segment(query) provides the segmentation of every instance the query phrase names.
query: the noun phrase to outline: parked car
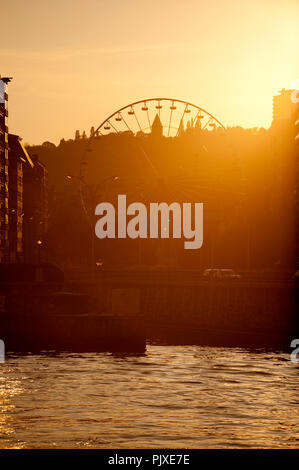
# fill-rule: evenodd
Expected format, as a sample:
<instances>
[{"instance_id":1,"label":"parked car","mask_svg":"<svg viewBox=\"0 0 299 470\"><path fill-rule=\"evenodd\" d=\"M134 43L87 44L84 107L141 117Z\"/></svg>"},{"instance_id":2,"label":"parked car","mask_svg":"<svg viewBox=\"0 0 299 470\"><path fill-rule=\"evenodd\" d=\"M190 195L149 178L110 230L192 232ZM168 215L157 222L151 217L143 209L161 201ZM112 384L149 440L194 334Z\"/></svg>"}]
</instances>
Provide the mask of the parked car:
<instances>
[{"instance_id":1,"label":"parked car","mask_svg":"<svg viewBox=\"0 0 299 470\"><path fill-rule=\"evenodd\" d=\"M203 277L206 279L240 279L241 275L236 273L233 269L228 269L212 268L208 268L210 269L205 269L203 273Z\"/></svg>"}]
</instances>

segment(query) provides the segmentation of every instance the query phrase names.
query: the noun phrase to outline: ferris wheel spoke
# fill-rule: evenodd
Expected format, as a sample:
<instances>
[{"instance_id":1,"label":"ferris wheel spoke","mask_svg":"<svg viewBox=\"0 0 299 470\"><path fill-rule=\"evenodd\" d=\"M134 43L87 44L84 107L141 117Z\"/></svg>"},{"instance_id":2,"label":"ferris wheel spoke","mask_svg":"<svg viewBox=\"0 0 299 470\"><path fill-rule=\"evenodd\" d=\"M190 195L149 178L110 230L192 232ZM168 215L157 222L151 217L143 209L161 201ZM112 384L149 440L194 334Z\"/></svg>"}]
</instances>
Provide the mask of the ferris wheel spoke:
<instances>
[{"instance_id":1,"label":"ferris wheel spoke","mask_svg":"<svg viewBox=\"0 0 299 470\"><path fill-rule=\"evenodd\" d=\"M160 110L161 112L162 106L160 102L160 100L157 100L158 105L157 103L155 107L158 111L158 114L160 120L161 115Z\"/></svg>"},{"instance_id":2,"label":"ferris wheel spoke","mask_svg":"<svg viewBox=\"0 0 299 470\"><path fill-rule=\"evenodd\" d=\"M111 120L107 120L107 121L110 125L116 132L117 133L119 134L119 132L115 127L110 121Z\"/></svg>"},{"instance_id":3,"label":"ferris wheel spoke","mask_svg":"<svg viewBox=\"0 0 299 470\"><path fill-rule=\"evenodd\" d=\"M211 116L207 121L202 129L203 130L208 126L213 119Z\"/></svg>"},{"instance_id":4,"label":"ferris wheel spoke","mask_svg":"<svg viewBox=\"0 0 299 470\"><path fill-rule=\"evenodd\" d=\"M119 115L125 124L127 128L130 132L134 132L132 130L127 123L121 112L119 112Z\"/></svg>"},{"instance_id":5,"label":"ferris wheel spoke","mask_svg":"<svg viewBox=\"0 0 299 470\"><path fill-rule=\"evenodd\" d=\"M143 110L141 111L146 111L147 115L148 125L149 123L149 129L151 129L151 124L149 115L149 111L148 111L149 109L147 103L147 101L144 101L144 103L141 109Z\"/></svg>"},{"instance_id":6,"label":"ferris wheel spoke","mask_svg":"<svg viewBox=\"0 0 299 470\"><path fill-rule=\"evenodd\" d=\"M136 112L137 111L133 110L133 113L135 117L136 121L141 132L142 132L142 129L140 125L139 121L137 117Z\"/></svg>"},{"instance_id":7,"label":"ferris wheel spoke","mask_svg":"<svg viewBox=\"0 0 299 470\"><path fill-rule=\"evenodd\" d=\"M177 131L176 136L177 138L180 128L180 126L183 121L183 119L187 109L188 109L188 103L186 103L185 106L184 110L182 114L182 118L181 116L179 127L177 127Z\"/></svg>"},{"instance_id":8,"label":"ferris wheel spoke","mask_svg":"<svg viewBox=\"0 0 299 470\"><path fill-rule=\"evenodd\" d=\"M195 127L198 120L201 113L201 111L199 108L198 110L195 117L194 121L194 125ZM200 126L201 128L201 125Z\"/></svg>"},{"instance_id":9,"label":"ferris wheel spoke","mask_svg":"<svg viewBox=\"0 0 299 470\"><path fill-rule=\"evenodd\" d=\"M152 125L151 124L149 115L149 111L147 109L146 113L147 111L147 115L149 126L149 128L152 129Z\"/></svg>"},{"instance_id":10,"label":"ferris wheel spoke","mask_svg":"<svg viewBox=\"0 0 299 470\"><path fill-rule=\"evenodd\" d=\"M143 148L139 144L138 147L140 149L144 156L146 160L150 166L156 176L159 177L159 174L156 168L152 162L152 161L148 155Z\"/></svg>"},{"instance_id":11,"label":"ferris wheel spoke","mask_svg":"<svg viewBox=\"0 0 299 470\"><path fill-rule=\"evenodd\" d=\"M172 101L172 106L170 108L170 116L169 120L168 131L167 135L169 136L171 124L173 109L174 105L173 107L173 103Z\"/></svg>"}]
</instances>

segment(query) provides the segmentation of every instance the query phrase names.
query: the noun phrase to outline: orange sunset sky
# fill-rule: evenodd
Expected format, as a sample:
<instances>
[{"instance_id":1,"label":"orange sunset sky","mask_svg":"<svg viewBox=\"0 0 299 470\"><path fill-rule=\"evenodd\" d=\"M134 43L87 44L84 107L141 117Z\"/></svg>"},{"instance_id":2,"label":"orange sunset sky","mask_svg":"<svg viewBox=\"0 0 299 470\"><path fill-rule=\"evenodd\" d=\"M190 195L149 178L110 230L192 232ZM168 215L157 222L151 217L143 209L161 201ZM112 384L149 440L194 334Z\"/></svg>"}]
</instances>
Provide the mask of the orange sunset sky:
<instances>
[{"instance_id":1,"label":"orange sunset sky","mask_svg":"<svg viewBox=\"0 0 299 470\"><path fill-rule=\"evenodd\" d=\"M299 76L297 27L299 16L299 3L295 0L125 0L53 0L49 1L29 0L12 0L2 3L1 12L0 75L15 78L9 86L9 130L23 137L25 142L38 144L46 140L58 143L61 138L73 138L76 129L89 131L91 126L96 126L110 114L130 102L151 97L169 97L187 100L204 108L213 114L226 125L241 125L245 127L269 126L272 118L272 98L282 87L289 88Z\"/></svg>"}]
</instances>

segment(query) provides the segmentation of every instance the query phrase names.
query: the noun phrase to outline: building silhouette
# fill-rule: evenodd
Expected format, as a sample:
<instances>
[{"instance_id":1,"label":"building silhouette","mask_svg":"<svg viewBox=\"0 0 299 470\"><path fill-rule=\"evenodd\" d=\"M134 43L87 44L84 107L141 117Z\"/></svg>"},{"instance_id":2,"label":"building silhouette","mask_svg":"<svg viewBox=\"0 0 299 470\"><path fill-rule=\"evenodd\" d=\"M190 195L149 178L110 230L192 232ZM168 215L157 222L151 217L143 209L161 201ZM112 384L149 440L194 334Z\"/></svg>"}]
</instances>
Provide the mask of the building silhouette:
<instances>
[{"instance_id":1,"label":"building silhouette","mask_svg":"<svg viewBox=\"0 0 299 470\"><path fill-rule=\"evenodd\" d=\"M297 212L298 206L298 149L296 145L296 118L298 120L299 104L294 97L295 90L288 90L283 88L279 93L273 97L273 119L271 128L272 148L273 156L272 167L275 172L275 190L272 191L271 197L275 206L277 211L280 215L279 219L280 223L273 227L273 233L274 249L280 266L287 266L295 269L298 258L298 253L296 240L298 233L298 216Z\"/></svg>"},{"instance_id":2,"label":"building silhouette","mask_svg":"<svg viewBox=\"0 0 299 470\"><path fill-rule=\"evenodd\" d=\"M23 222L23 241L24 261L28 263L38 263L42 260L45 246L44 241L48 226L48 172L45 166L39 159L37 155L32 155L31 159L32 165L28 164L23 167L24 172L23 175L24 180L23 189L23 209L24 213Z\"/></svg>"},{"instance_id":3,"label":"building silhouette","mask_svg":"<svg viewBox=\"0 0 299 470\"><path fill-rule=\"evenodd\" d=\"M8 182L9 178L8 171L8 124L7 126L8 110L7 105L8 99L8 95L6 91L7 84L12 79L0 76L0 262L6 261L8 258L8 229L9 225L8 214Z\"/></svg>"},{"instance_id":4,"label":"building silhouette","mask_svg":"<svg viewBox=\"0 0 299 470\"><path fill-rule=\"evenodd\" d=\"M41 261L41 249L47 228L48 220L48 200L47 191L48 173L44 164L40 162L37 156L31 158L23 144L20 136L13 134L9 134L7 121L8 113L7 107L8 97L6 88L11 78L0 76L0 223L0 263L19 263L23 262L34 263Z\"/></svg>"},{"instance_id":5,"label":"building silhouette","mask_svg":"<svg viewBox=\"0 0 299 470\"><path fill-rule=\"evenodd\" d=\"M298 107L298 103L294 103L292 99L292 94L295 90L289 90L282 88L279 93L273 97L273 123L277 123L281 122L281 123L287 120L293 119L294 116Z\"/></svg>"},{"instance_id":6,"label":"building silhouette","mask_svg":"<svg viewBox=\"0 0 299 470\"><path fill-rule=\"evenodd\" d=\"M20 137L13 134L9 134L8 143L9 141L9 186L9 196L8 203L9 215L8 219L9 223L8 230L8 240L9 262L23 262L23 232L24 206L23 202L24 194L24 168L28 166L33 172L33 163L24 146Z\"/></svg>"}]
</instances>

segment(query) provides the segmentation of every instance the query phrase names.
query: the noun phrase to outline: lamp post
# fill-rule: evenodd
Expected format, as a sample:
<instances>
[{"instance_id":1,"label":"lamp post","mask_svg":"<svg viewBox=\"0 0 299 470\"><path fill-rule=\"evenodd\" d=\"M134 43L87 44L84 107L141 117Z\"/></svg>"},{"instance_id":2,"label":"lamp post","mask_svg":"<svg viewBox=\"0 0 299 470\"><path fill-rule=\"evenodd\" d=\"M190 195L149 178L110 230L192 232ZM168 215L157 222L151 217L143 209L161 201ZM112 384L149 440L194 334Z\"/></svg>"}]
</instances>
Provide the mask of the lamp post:
<instances>
[{"instance_id":1,"label":"lamp post","mask_svg":"<svg viewBox=\"0 0 299 470\"><path fill-rule=\"evenodd\" d=\"M69 174L65 176L69 181L74 179L80 181L80 189L81 201L83 209L88 218L91 230L90 248L91 252L91 276L94 280L96 263L95 258L95 233L93 225L92 217L92 213L90 209L88 210L83 199L82 192L82 186L86 187L88 191L90 196L91 206L96 203L96 197L98 189L105 183L109 181L116 181L120 178L116 175L105 178L98 183L94 188L85 181L82 177Z\"/></svg>"},{"instance_id":2,"label":"lamp post","mask_svg":"<svg viewBox=\"0 0 299 470\"><path fill-rule=\"evenodd\" d=\"M38 265L40 265L41 261L41 252L42 244L42 240L38 239L40 240L36 240L38 241L36 242L38 247Z\"/></svg>"}]
</instances>

